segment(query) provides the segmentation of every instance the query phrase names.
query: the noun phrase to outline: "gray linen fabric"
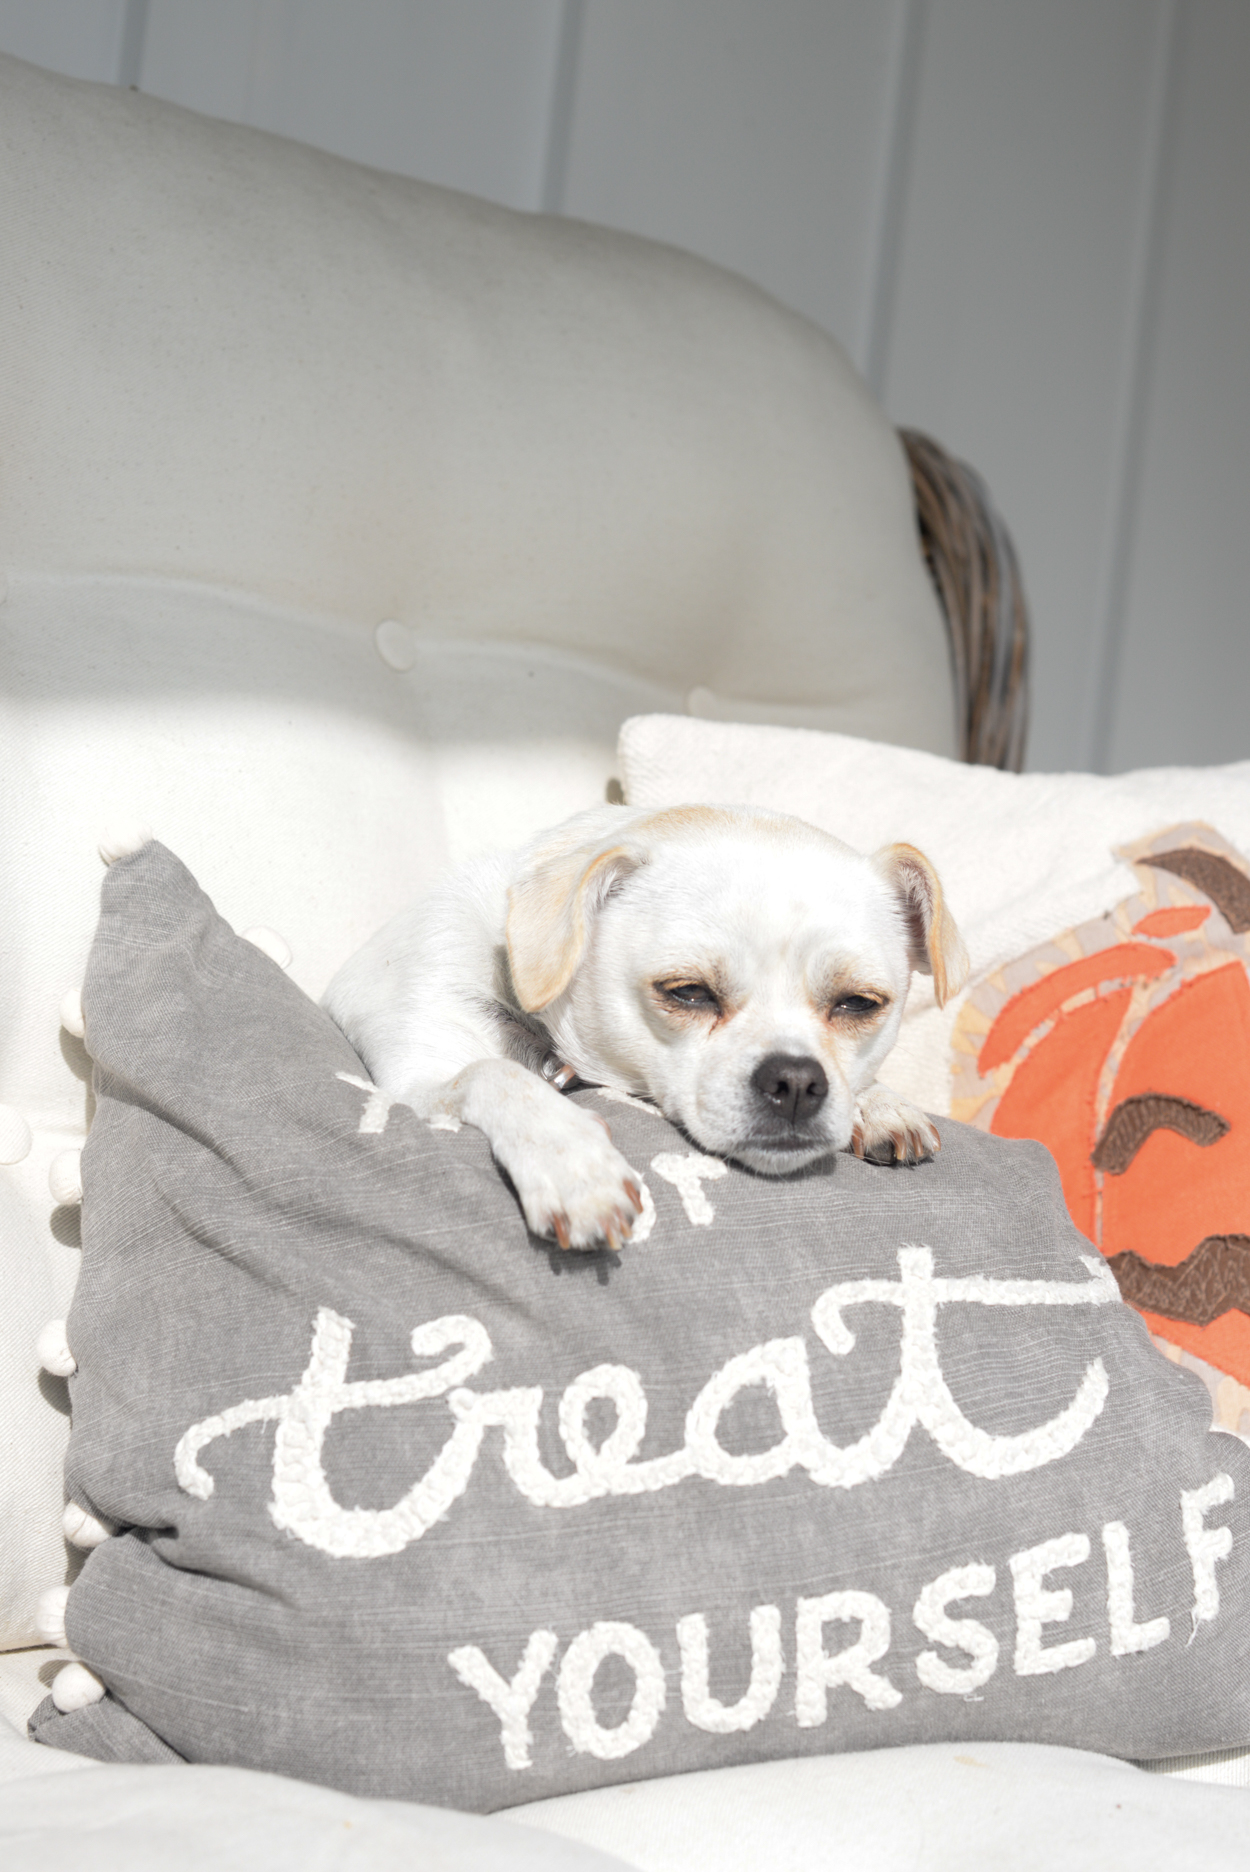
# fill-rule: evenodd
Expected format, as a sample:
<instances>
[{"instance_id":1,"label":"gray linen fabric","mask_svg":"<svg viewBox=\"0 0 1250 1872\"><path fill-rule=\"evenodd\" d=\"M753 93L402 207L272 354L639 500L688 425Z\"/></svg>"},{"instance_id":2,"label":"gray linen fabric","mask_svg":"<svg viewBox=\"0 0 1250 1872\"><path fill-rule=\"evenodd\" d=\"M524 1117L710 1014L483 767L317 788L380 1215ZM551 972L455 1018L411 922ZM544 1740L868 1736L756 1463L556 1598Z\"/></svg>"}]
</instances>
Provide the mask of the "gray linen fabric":
<instances>
[{"instance_id":1,"label":"gray linen fabric","mask_svg":"<svg viewBox=\"0 0 1250 1872\"><path fill-rule=\"evenodd\" d=\"M531 1238L480 1133L435 1131L373 1091L347 1041L263 954L234 936L178 861L156 843L110 870L83 999L99 1104L84 1158L83 1271L68 1330L77 1360L67 1494L123 1530L92 1552L69 1597L68 1640L112 1694L74 1717L38 1712L35 1733L85 1752L250 1765L370 1793L484 1811L602 1784L732 1763L920 1741L1032 1740L1150 1758L1249 1742L1250 1451L1210 1430L1204 1388L1160 1359L1096 1254L1068 1221L1054 1164L1043 1150L944 1122L942 1155L912 1172L842 1158L780 1184L704 1157L652 1109L582 1091L646 1183L651 1205L639 1239L620 1254L566 1255Z\"/></svg>"}]
</instances>

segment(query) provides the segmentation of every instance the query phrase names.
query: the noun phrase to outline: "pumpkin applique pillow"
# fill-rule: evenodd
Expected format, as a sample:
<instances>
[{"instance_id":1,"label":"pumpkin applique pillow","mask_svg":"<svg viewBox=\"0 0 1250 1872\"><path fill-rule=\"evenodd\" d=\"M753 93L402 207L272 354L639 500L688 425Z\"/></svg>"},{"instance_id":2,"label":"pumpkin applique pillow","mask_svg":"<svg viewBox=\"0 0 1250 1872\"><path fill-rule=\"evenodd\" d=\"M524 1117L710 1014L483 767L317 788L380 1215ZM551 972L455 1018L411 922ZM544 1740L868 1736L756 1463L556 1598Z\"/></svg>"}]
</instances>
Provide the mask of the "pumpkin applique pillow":
<instances>
[{"instance_id":1,"label":"pumpkin applique pillow","mask_svg":"<svg viewBox=\"0 0 1250 1872\"><path fill-rule=\"evenodd\" d=\"M1212 1391L1220 1423L1250 1431L1250 865L1212 826L1193 821L1158 832L1115 851L1134 868L1139 890L1105 915L1057 935L974 985L955 1024L952 1114L999 1136L1042 1140L1056 1158L1070 1215L1109 1261L1125 1298L1139 1309L1169 1356L1198 1370Z\"/></svg>"}]
</instances>

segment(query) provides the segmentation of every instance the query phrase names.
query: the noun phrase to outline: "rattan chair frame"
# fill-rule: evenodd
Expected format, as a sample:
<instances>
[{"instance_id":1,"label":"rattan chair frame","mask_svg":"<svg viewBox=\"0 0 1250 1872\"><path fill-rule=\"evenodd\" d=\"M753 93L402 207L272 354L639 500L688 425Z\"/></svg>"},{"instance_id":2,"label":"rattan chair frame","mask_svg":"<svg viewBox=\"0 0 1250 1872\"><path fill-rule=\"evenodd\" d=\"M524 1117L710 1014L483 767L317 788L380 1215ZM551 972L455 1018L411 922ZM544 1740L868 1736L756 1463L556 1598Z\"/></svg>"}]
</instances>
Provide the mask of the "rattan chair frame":
<instances>
[{"instance_id":1,"label":"rattan chair frame","mask_svg":"<svg viewBox=\"0 0 1250 1872\"><path fill-rule=\"evenodd\" d=\"M912 476L921 546L949 633L960 757L966 761L1019 772L1023 765L1028 717L1029 619L1013 541L980 476L923 433L900 430Z\"/></svg>"}]
</instances>

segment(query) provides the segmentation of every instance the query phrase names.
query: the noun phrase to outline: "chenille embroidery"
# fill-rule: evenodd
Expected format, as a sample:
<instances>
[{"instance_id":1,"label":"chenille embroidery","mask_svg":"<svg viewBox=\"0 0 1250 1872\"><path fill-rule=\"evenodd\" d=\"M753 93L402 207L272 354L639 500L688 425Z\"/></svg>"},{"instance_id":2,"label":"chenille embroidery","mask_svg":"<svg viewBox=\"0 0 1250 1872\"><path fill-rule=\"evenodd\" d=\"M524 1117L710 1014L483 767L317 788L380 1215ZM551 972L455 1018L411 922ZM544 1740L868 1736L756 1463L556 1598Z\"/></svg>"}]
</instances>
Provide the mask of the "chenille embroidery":
<instances>
[{"instance_id":1,"label":"chenille embroidery","mask_svg":"<svg viewBox=\"0 0 1250 1872\"><path fill-rule=\"evenodd\" d=\"M941 1372L937 1344L938 1310L951 1304L999 1307L1101 1305L1119 1300L1114 1280L1097 1257L1084 1257L1089 1279L1072 1282L936 1276L928 1247L898 1250L899 1278L838 1282L819 1295L810 1315L818 1339L833 1357L847 1356L856 1344L844 1314L862 1303L891 1306L900 1312L901 1368L878 1422L854 1443L839 1447L816 1423L806 1340L798 1335L767 1341L729 1359L707 1381L689 1406L682 1445L664 1454L638 1460L648 1420L642 1375L623 1365L604 1363L573 1378L560 1397L557 1421L573 1473L556 1476L541 1460L539 1429L544 1393L539 1385L478 1392L466 1384L493 1357L489 1334L472 1316L450 1315L419 1325L411 1334L413 1355L442 1361L424 1370L387 1379L348 1380L353 1323L326 1307L316 1317L307 1368L289 1393L241 1402L190 1427L176 1446L173 1466L181 1488L206 1502L215 1484L199 1457L213 1442L257 1423L275 1423L271 1515L276 1525L335 1558L369 1558L399 1552L442 1518L468 1487L489 1429L501 1429L503 1466L517 1491L538 1508L570 1509L606 1495L648 1493L699 1476L728 1487L751 1487L801 1468L819 1487L854 1488L883 1475L896 1463L915 1428L923 1427L949 1461L968 1473L995 1480L1058 1460L1075 1447L1102 1411L1110 1386L1101 1358L1089 1363L1070 1402L1049 1420L1015 1435L994 1435L971 1422L960 1409ZM450 1435L428 1469L391 1509L344 1508L332 1495L324 1464L324 1440L337 1413L445 1398ZM719 1441L719 1422L740 1391L763 1384L775 1397L784 1434L772 1449L734 1454ZM587 1409L598 1400L611 1402L617 1421L597 1447L587 1429Z\"/></svg>"}]
</instances>

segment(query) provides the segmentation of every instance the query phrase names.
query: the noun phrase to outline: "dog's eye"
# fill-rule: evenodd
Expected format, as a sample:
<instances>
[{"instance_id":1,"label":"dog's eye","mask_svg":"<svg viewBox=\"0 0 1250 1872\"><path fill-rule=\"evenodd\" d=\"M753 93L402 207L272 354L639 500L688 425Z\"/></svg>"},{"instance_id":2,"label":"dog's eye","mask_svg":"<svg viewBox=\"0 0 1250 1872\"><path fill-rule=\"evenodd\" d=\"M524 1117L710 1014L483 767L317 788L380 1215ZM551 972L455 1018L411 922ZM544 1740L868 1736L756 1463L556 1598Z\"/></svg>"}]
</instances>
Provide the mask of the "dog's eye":
<instances>
[{"instance_id":1,"label":"dog's eye","mask_svg":"<svg viewBox=\"0 0 1250 1872\"><path fill-rule=\"evenodd\" d=\"M879 1011L882 1004L874 998L861 994L851 993L841 997L832 1006L831 1013L861 1016Z\"/></svg>"},{"instance_id":2,"label":"dog's eye","mask_svg":"<svg viewBox=\"0 0 1250 1872\"><path fill-rule=\"evenodd\" d=\"M704 1009L719 1010L719 1003L716 997L706 984L699 982L688 982L672 984L655 984L661 993L668 999L684 1007Z\"/></svg>"}]
</instances>

